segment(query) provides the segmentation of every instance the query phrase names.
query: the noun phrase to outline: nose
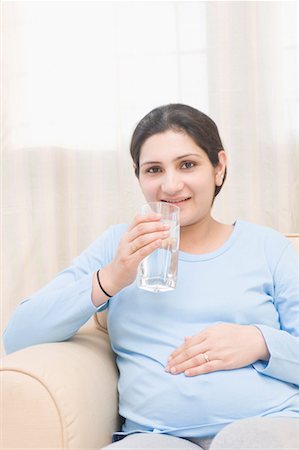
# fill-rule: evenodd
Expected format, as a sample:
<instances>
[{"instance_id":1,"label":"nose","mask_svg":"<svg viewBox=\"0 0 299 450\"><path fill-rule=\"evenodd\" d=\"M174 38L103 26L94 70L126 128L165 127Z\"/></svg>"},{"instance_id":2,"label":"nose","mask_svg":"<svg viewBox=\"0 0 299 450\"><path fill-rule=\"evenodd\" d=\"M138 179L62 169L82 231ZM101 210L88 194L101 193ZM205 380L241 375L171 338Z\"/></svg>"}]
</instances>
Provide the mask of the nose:
<instances>
[{"instance_id":1,"label":"nose","mask_svg":"<svg viewBox=\"0 0 299 450\"><path fill-rule=\"evenodd\" d=\"M172 196L177 193L183 189L184 184L181 178L176 174L165 174L165 176L162 182L161 187L162 192L170 196Z\"/></svg>"}]
</instances>

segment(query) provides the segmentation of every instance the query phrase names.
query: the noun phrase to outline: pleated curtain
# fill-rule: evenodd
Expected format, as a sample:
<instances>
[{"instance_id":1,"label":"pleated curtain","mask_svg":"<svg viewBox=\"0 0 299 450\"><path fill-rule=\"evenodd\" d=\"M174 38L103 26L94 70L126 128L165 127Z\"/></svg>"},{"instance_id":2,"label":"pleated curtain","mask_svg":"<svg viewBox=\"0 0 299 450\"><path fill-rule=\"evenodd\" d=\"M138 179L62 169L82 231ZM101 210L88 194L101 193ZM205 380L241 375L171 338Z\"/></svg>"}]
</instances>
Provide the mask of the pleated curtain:
<instances>
[{"instance_id":1,"label":"pleated curtain","mask_svg":"<svg viewBox=\"0 0 299 450\"><path fill-rule=\"evenodd\" d=\"M228 179L214 207L214 217L229 224L240 218L272 227L284 233L299 232L298 159L299 123L299 37L298 2L183 2L80 2L3 2L2 11L2 260L2 329L16 305L52 278L111 224L131 221L143 199L133 172L129 151L130 136L137 122L154 107L167 103L182 102L198 108L216 121L228 156Z\"/></svg>"}]
</instances>

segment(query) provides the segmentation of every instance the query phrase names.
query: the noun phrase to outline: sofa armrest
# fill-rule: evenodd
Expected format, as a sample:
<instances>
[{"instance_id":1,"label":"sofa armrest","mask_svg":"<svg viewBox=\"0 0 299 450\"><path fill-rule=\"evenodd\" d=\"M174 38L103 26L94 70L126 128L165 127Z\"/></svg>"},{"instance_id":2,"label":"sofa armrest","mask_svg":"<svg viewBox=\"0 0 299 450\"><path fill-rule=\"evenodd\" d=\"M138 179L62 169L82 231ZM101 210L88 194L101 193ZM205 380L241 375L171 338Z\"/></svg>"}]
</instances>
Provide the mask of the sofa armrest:
<instances>
[{"instance_id":1,"label":"sofa armrest","mask_svg":"<svg viewBox=\"0 0 299 450\"><path fill-rule=\"evenodd\" d=\"M95 329L79 331L73 338L66 342L37 345L16 352L2 358L0 370L2 423L1 449L54 449L98 450L111 441L111 435L119 426L117 388L118 375L108 337L104 332Z\"/></svg>"}]
</instances>

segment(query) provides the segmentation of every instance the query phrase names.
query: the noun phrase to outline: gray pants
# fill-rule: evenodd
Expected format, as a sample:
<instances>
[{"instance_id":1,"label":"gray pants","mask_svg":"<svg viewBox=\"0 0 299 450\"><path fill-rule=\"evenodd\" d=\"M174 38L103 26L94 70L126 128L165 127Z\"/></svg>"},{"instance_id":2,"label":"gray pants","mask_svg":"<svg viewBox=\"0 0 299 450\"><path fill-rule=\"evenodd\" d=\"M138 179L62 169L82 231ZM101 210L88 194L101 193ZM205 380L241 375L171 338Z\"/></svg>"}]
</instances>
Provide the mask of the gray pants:
<instances>
[{"instance_id":1,"label":"gray pants","mask_svg":"<svg viewBox=\"0 0 299 450\"><path fill-rule=\"evenodd\" d=\"M225 427L214 437L202 439L185 439L163 434L138 433L130 435L117 442L104 447L105 450L140 450L144 449L153 450L165 449L170 450L182 449L213 450L299 450L299 419L291 418L250 418L236 421Z\"/></svg>"}]
</instances>

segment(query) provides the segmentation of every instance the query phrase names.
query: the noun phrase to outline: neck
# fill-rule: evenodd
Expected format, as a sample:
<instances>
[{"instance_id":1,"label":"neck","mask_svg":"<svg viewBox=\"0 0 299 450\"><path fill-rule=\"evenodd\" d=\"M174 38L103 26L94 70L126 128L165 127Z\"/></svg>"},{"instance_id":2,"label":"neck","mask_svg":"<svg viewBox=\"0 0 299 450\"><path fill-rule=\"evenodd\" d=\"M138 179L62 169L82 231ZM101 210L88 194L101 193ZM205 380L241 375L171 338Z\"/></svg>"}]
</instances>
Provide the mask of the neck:
<instances>
[{"instance_id":1,"label":"neck","mask_svg":"<svg viewBox=\"0 0 299 450\"><path fill-rule=\"evenodd\" d=\"M209 214L208 216L204 217L201 221L187 226L181 227L181 231L180 238L182 244L193 243L195 238L197 242L205 242L211 233L212 229L214 229L214 224L217 223Z\"/></svg>"},{"instance_id":2,"label":"neck","mask_svg":"<svg viewBox=\"0 0 299 450\"><path fill-rule=\"evenodd\" d=\"M192 253L206 253L214 250L220 246L227 238L231 232L233 227L218 222L209 215L204 218L199 222L187 226L181 227L180 238L180 250Z\"/></svg>"}]
</instances>

